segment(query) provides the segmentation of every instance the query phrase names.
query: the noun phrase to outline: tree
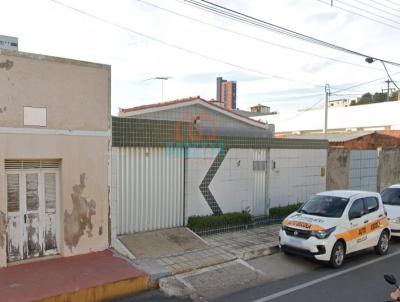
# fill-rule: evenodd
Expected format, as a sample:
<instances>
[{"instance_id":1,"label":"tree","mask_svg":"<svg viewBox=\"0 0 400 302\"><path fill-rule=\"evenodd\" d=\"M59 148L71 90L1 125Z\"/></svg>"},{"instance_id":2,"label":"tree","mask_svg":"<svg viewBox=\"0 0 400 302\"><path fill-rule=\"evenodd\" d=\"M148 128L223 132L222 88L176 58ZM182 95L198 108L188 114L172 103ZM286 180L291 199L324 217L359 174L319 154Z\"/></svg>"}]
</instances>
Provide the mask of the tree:
<instances>
[{"instance_id":1,"label":"tree","mask_svg":"<svg viewBox=\"0 0 400 302\"><path fill-rule=\"evenodd\" d=\"M363 104L368 104L372 102L373 98L372 94L368 92L368 93L363 94L360 99L358 103L356 103L360 105Z\"/></svg>"},{"instance_id":2,"label":"tree","mask_svg":"<svg viewBox=\"0 0 400 302\"><path fill-rule=\"evenodd\" d=\"M387 100L387 93L382 93L378 92L374 94L373 97L372 101L373 103L384 102Z\"/></svg>"}]
</instances>

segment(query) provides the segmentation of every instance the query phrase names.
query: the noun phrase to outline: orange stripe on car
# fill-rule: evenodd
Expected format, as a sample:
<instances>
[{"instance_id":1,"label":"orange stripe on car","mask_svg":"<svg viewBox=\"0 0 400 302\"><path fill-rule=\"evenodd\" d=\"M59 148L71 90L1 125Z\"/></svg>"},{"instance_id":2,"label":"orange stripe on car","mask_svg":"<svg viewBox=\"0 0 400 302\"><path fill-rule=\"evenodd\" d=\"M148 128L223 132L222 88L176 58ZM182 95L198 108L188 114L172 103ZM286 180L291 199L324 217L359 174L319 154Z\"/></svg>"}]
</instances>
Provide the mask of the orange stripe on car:
<instances>
[{"instance_id":1,"label":"orange stripe on car","mask_svg":"<svg viewBox=\"0 0 400 302\"><path fill-rule=\"evenodd\" d=\"M294 221L285 219L283 222L283 225L300 229L314 231L321 231L325 229L320 226L316 225L301 221Z\"/></svg>"},{"instance_id":2,"label":"orange stripe on car","mask_svg":"<svg viewBox=\"0 0 400 302\"><path fill-rule=\"evenodd\" d=\"M359 238L374 231L378 229L384 228L388 226L388 222L387 218L382 218L358 228L353 229L335 236L337 240L342 239L346 241L351 241Z\"/></svg>"}]
</instances>

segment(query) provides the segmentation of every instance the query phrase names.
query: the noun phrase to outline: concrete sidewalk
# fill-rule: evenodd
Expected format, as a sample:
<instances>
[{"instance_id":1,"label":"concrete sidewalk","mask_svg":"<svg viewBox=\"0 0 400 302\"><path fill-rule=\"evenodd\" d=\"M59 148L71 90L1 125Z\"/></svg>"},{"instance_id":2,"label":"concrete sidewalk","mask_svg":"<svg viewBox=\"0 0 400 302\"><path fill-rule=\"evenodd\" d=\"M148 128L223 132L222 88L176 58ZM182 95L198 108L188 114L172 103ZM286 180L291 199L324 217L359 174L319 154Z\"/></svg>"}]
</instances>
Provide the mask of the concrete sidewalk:
<instances>
[{"instance_id":1,"label":"concrete sidewalk","mask_svg":"<svg viewBox=\"0 0 400 302\"><path fill-rule=\"evenodd\" d=\"M164 256L158 257L140 257L133 261L140 269L146 271L149 276L150 283L157 284L159 279L173 275L185 273L234 261L238 259L246 260L258 257L272 254L278 250L278 233L279 225L269 225L250 229L201 237L201 238L192 233L194 240L200 240L205 244L201 248L173 254L167 255L161 251L157 251L157 254L164 254ZM151 236L157 238L153 233ZM190 237L186 235L185 238Z\"/></svg>"},{"instance_id":2,"label":"concrete sidewalk","mask_svg":"<svg viewBox=\"0 0 400 302\"><path fill-rule=\"evenodd\" d=\"M103 301L125 296L144 291L148 287L147 276L144 272L139 270L120 257L113 254L110 250L100 252L96 252L88 254L70 257L61 258L57 258L13 266L0 269L0 291L1 295L0 299L2 302L47 301Z\"/></svg>"}]
</instances>

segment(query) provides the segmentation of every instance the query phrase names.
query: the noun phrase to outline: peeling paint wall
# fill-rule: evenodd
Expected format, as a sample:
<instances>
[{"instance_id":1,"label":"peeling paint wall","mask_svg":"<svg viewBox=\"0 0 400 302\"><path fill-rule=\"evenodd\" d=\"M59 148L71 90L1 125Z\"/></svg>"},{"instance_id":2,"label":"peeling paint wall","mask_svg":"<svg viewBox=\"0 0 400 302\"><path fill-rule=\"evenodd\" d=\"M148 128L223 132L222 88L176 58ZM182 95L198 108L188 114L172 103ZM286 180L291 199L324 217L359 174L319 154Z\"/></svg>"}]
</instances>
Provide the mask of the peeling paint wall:
<instances>
[{"instance_id":1,"label":"peeling paint wall","mask_svg":"<svg viewBox=\"0 0 400 302\"><path fill-rule=\"evenodd\" d=\"M349 179L350 157L350 151L345 149L328 149L327 175L326 182L327 190L333 190L348 189L349 185Z\"/></svg>"},{"instance_id":2,"label":"peeling paint wall","mask_svg":"<svg viewBox=\"0 0 400 302\"><path fill-rule=\"evenodd\" d=\"M386 187L391 185L400 183L400 150L396 149L391 150L383 150L379 153L378 182L378 188L380 192Z\"/></svg>"},{"instance_id":3,"label":"peeling paint wall","mask_svg":"<svg viewBox=\"0 0 400 302\"><path fill-rule=\"evenodd\" d=\"M59 252L63 257L103 250L109 246L108 232L109 210L108 194L109 178L108 170L110 134L110 66L18 52L9 52L0 50L0 131L0 171L0 267L7 265L7 195L5 171L5 159L60 159L59 183L60 203L57 214L59 243ZM36 127L34 130L24 127L23 106L42 107L47 108L47 127ZM54 245L54 230L46 229L47 238L44 243L49 246ZM36 227L32 220L31 237L31 248L35 250ZM61 134L55 133L48 130L61 130ZM18 131L7 132L18 127ZM76 134L68 130L77 130Z\"/></svg>"}]
</instances>

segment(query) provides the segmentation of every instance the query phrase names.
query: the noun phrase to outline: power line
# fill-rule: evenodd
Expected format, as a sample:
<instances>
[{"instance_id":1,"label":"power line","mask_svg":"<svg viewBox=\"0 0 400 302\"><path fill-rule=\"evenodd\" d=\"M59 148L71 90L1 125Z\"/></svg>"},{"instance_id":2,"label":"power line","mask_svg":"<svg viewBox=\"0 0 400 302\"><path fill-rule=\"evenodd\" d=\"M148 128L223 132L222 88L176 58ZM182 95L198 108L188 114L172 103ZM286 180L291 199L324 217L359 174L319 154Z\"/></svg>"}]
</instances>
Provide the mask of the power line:
<instances>
[{"instance_id":1,"label":"power line","mask_svg":"<svg viewBox=\"0 0 400 302\"><path fill-rule=\"evenodd\" d=\"M400 67L400 63L390 61L383 59L376 58L372 56L368 55L343 47L306 35L300 33L271 23L248 15L225 7L211 2L206 0L184 0L184 1L193 5L207 10L213 13L224 16L228 16L237 20L243 21L250 24L287 36L291 37L311 43L351 54L365 58L370 57L375 59L384 61L385 63Z\"/></svg>"},{"instance_id":2,"label":"power line","mask_svg":"<svg viewBox=\"0 0 400 302\"><path fill-rule=\"evenodd\" d=\"M400 4L396 2L389 0L385 0L388 2L397 6L400 6Z\"/></svg>"},{"instance_id":3,"label":"power line","mask_svg":"<svg viewBox=\"0 0 400 302\"><path fill-rule=\"evenodd\" d=\"M293 116L281 121L276 121L275 124L280 123L284 123L288 121L293 120L305 113L311 110L316 106L323 101L324 101L324 97L323 97L320 99L315 103L311 106L299 112Z\"/></svg>"},{"instance_id":4,"label":"power line","mask_svg":"<svg viewBox=\"0 0 400 302\"><path fill-rule=\"evenodd\" d=\"M391 7L388 6L380 2L373 0L369 0L369 1L379 5L386 8L399 12L400 12L400 9L395 8Z\"/></svg>"},{"instance_id":5,"label":"power line","mask_svg":"<svg viewBox=\"0 0 400 302\"><path fill-rule=\"evenodd\" d=\"M339 89L333 92L330 93L332 94L336 94L337 92L348 91L352 89L353 88L364 86L375 82L385 80L386 78L387 77L382 77L377 79L376 79L361 83L350 86L345 88ZM400 72L399 72L392 74L395 75L400 74Z\"/></svg>"},{"instance_id":6,"label":"power line","mask_svg":"<svg viewBox=\"0 0 400 302\"><path fill-rule=\"evenodd\" d=\"M259 42L271 45L289 50L308 55L333 61L346 64L351 65L358 67L371 69L381 71L383 71L379 68L371 67L367 65L363 65L342 60L330 57L323 56L318 54L287 46L277 43L269 41L253 36L249 35L220 26L209 23L196 18L191 17L177 12L157 5L143 0L135 0L139 2L158 9L181 17L192 21L212 27L241 36L258 41Z\"/></svg>"},{"instance_id":7,"label":"power line","mask_svg":"<svg viewBox=\"0 0 400 302\"><path fill-rule=\"evenodd\" d=\"M335 5L335 7L348 13L356 15L369 20L392 28L398 30L400 30L400 27L395 26L370 17L348 9ZM321 0L316 0L326 5L331 6L331 4Z\"/></svg>"},{"instance_id":8,"label":"power line","mask_svg":"<svg viewBox=\"0 0 400 302\"><path fill-rule=\"evenodd\" d=\"M374 13L368 10L362 8L358 6L353 5L340 0L335 0L335 1L343 4L347 6L351 7L355 9L360 10L367 13L372 15L376 17L384 19L390 22L392 22L400 25L400 22L394 20L386 17L379 14ZM360 2L356 0L355 0L353 1Z\"/></svg>"},{"instance_id":9,"label":"power line","mask_svg":"<svg viewBox=\"0 0 400 302\"><path fill-rule=\"evenodd\" d=\"M384 62L381 62L387 74L390 81L394 84L397 89L399 89L399 88L395 82L393 81L391 76L390 73L389 73L387 68ZM389 94L389 91L388 92Z\"/></svg>"},{"instance_id":10,"label":"power line","mask_svg":"<svg viewBox=\"0 0 400 302\"><path fill-rule=\"evenodd\" d=\"M287 81L296 82L311 86L318 87L323 87L323 85L309 82L301 81L286 77L273 74L269 74L258 70L240 65L226 61L221 59L215 58L205 54L186 48L180 46L143 33L137 31L122 25L120 25L104 18L87 12L85 11L55 0L48 0L54 3L62 6L76 12L90 17L99 21L110 25L128 32L145 38L168 46L190 54L194 55L216 62L247 71L265 76Z\"/></svg>"}]
</instances>

